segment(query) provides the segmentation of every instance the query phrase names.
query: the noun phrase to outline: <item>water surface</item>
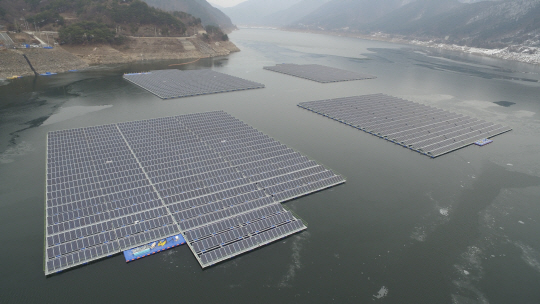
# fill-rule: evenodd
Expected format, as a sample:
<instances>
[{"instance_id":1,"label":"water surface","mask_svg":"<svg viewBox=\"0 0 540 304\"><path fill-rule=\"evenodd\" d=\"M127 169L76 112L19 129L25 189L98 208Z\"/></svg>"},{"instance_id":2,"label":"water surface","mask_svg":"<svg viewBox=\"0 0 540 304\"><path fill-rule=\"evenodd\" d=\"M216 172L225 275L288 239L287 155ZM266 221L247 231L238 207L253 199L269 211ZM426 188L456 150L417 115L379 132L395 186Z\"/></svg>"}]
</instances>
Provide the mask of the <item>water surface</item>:
<instances>
[{"instance_id":1,"label":"water surface","mask_svg":"<svg viewBox=\"0 0 540 304\"><path fill-rule=\"evenodd\" d=\"M0 228L1 260L0 297L2 303L74 303L162 301L166 302L253 303L540 303L540 166L539 67L515 62L415 47L349 38L276 31L245 29L229 36L243 51L229 56L202 60L178 68L187 69L207 68L265 84L267 88L262 89L168 100L162 100L122 79L122 73L164 69L176 61L150 62L99 68L47 77L17 79L0 86ZM119 255L49 277L43 274L45 167L46 134L50 131L214 110L223 110L348 178L346 184L286 203L309 224L308 230L203 271L187 247L183 246L129 264ZM494 142L484 147L471 146L435 159L431 159L297 107L298 102L373 93L384 93L509 126L514 131L494 138ZM322 84L269 71L261 67L279 63L315 63L375 75L378 79Z\"/></svg>"}]
</instances>

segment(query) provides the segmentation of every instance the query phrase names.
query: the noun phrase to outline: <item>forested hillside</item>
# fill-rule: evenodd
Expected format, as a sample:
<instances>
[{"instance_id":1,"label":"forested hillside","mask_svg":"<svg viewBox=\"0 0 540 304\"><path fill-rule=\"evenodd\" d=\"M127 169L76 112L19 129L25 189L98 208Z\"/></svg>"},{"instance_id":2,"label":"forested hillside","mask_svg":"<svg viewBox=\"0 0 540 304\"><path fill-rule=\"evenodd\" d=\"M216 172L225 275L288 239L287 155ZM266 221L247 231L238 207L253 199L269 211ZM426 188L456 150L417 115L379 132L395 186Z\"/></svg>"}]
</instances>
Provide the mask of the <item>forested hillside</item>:
<instances>
[{"instance_id":1,"label":"forested hillside","mask_svg":"<svg viewBox=\"0 0 540 304\"><path fill-rule=\"evenodd\" d=\"M218 26L226 31L230 31L236 28L231 21L231 19L221 11L211 5L205 0L143 0L147 3L152 6L168 11L181 11L186 12L201 19L203 25L206 26L211 25Z\"/></svg>"},{"instance_id":2,"label":"forested hillside","mask_svg":"<svg viewBox=\"0 0 540 304\"><path fill-rule=\"evenodd\" d=\"M128 36L145 37L167 37L171 36L180 37L193 35L204 29L200 19L182 11L167 12L150 6L146 3L139 0L20 0L12 1L0 0L0 21L8 30L17 31L59 31L59 43L74 44L111 43L122 44ZM213 36L207 38L227 39L225 35L218 28L212 27Z\"/></svg>"},{"instance_id":3,"label":"forested hillside","mask_svg":"<svg viewBox=\"0 0 540 304\"><path fill-rule=\"evenodd\" d=\"M249 0L235 6L222 9L231 19L234 24L239 25L269 25L265 19L269 15L280 12L302 1L300 0Z\"/></svg>"}]
</instances>

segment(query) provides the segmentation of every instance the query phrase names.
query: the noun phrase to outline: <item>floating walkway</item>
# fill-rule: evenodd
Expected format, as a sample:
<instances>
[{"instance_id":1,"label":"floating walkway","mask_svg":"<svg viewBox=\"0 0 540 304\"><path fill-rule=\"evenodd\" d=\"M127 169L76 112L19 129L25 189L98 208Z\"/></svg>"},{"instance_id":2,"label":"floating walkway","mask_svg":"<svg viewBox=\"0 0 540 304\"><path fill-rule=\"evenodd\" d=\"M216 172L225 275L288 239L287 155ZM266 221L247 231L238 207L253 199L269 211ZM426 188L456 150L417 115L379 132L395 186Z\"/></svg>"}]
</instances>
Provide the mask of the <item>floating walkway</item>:
<instances>
[{"instance_id":1,"label":"floating walkway","mask_svg":"<svg viewBox=\"0 0 540 304\"><path fill-rule=\"evenodd\" d=\"M493 142L493 140L485 138L486 139L482 139L475 142L473 143L479 146L483 146Z\"/></svg>"},{"instance_id":2,"label":"floating walkway","mask_svg":"<svg viewBox=\"0 0 540 304\"><path fill-rule=\"evenodd\" d=\"M132 83L146 90L162 99L166 99L187 97L217 93L221 93L252 89L264 88L263 84L257 83L207 69L203 70L182 70L171 69L167 70L159 70L142 73L134 73L124 74L123 78Z\"/></svg>"},{"instance_id":3,"label":"floating walkway","mask_svg":"<svg viewBox=\"0 0 540 304\"><path fill-rule=\"evenodd\" d=\"M366 95L299 103L298 106L345 124L430 157L434 158L470 145L480 140L486 144L486 139L509 131L511 128L443 110L383 94Z\"/></svg>"},{"instance_id":4,"label":"floating walkway","mask_svg":"<svg viewBox=\"0 0 540 304\"><path fill-rule=\"evenodd\" d=\"M354 72L331 67L315 64L297 65L299 64L277 64L279 65L263 67L264 69L285 74L310 80L322 83L339 82L357 80L373 79L377 77L372 75L362 74Z\"/></svg>"},{"instance_id":5,"label":"floating walkway","mask_svg":"<svg viewBox=\"0 0 540 304\"><path fill-rule=\"evenodd\" d=\"M168 237L164 239L158 240L148 244L138 247L124 251L124 255L126 262L130 262L138 259L152 255L156 253L176 247L180 245L185 244L185 240L181 234L179 234L174 236Z\"/></svg>"}]
</instances>

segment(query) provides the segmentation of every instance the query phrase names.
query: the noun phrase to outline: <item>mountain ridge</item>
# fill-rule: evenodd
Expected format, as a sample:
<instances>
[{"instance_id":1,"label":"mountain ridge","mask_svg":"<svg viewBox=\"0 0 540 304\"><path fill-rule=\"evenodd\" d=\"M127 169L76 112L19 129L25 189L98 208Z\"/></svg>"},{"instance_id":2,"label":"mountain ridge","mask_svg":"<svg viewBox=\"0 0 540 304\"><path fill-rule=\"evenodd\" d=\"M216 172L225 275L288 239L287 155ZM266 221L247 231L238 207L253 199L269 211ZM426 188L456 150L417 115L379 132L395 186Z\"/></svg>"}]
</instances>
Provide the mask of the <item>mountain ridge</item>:
<instances>
[{"instance_id":1,"label":"mountain ridge","mask_svg":"<svg viewBox=\"0 0 540 304\"><path fill-rule=\"evenodd\" d=\"M162 9L166 11L183 11L201 19L203 25L213 25L221 27L224 30L229 32L236 29L230 18L219 9L213 6L205 0L142 0L145 2L154 7Z\"/></svg>"},{"instance_id":2,"label":"mountain ridge","mask_svg":"<svg viewBox=\"0 0 540 304\"><path fill-rule=\"evenodd\" d=\"M231 18L232 22L237 25L266 25L264 18L269 15L286 9L300 2L302 0L249 0L232 7L223 8L222 11Z\"/></svg>"},{"instance_id":3,"label":"mountain ridge","mask_svg":"<svg viewBox=\"0 0 540 304\"><path fill-rule=\"evenodd\" d=\"M470 3L454 0L439 0L435 1L421 0L405 2L396 0L380 0L376 2L365 0L356 1L350 0L332 0L310 14L288 26L291 29L331 31L367 35L379 32L390 35L398 35L410 40L414 39L466 46L488 48L500 48L516 45L535 47L540 47L540 0L486 1Z\"/></svg>"},{"instance_id":4,"label":"mountain ridge","mask_svg":"<svg viewBox=\"0 0 540 304\"><path fill-rule=\"evenodd\" d=\"M500 49L511 46L540 48L540 0L370 0L294 0L285 5L278 1L273 11L263 9L273 0L249 0L234 7L223 10L227 13L242 14L251 14L251 18L231 19L240 20L242 25L250 25L280 27L291 30L322 31L348 34L371 35L386 35L398 37L402 40L414 40L435 43L492 49Z\"/></svg>"}]
</instances>

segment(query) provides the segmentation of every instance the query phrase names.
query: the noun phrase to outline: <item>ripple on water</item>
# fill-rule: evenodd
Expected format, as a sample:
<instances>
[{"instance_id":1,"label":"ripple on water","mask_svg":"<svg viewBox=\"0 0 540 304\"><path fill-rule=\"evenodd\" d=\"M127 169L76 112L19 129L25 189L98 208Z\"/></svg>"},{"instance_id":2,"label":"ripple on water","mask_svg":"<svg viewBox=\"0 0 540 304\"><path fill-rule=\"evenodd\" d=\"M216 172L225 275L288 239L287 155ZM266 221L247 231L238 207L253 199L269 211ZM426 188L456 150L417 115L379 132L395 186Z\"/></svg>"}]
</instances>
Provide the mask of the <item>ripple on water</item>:
<instances>
[{"instance_id":1,"label":"ripple on water","mask_svg":"<svg viewBox=\"0 0 540 304\"><path fill-rule=\"evenodd\" d=\"M287 272L282 278L278 285L280 287L291 287L290 282L295 276L297 271L302 267L301 258L301 253L303 246L304 241L308 239L310 235L306 230L302 233L294 236L292 244L292 261L288 268Z\"/></svg>"},{"instance_id":2,"label":"ripple on water","mask_svg":"<svg viewBox=\"0 0 540 304\"><path fill-rule=\"evenodd\" d=\"M520 248L522 250L522 254L521 256L522 260L526 263L532 268L539 272L540 272L540 253L535 250L530 246L519 241L514 243L516 247Z\"/></svg>"}]
</instances>

